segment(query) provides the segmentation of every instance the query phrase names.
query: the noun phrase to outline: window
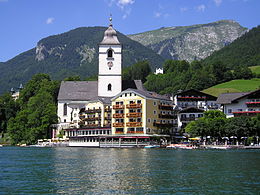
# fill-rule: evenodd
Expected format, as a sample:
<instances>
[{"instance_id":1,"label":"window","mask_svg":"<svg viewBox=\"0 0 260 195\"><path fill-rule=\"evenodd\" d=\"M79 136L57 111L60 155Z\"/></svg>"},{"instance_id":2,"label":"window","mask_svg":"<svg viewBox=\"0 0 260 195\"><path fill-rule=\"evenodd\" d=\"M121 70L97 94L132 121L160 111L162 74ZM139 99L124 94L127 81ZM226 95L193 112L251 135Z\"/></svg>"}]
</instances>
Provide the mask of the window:
<instances>
[{"instance_id":1,"label":"window","mask_svg":"<svg viewBox=\"0 0 260 195\"><path fill-rule=\"evenodd\" d=\"M152 122L151 121L150 117L149 119L148 117L148 123Z\"/></svg>"},{"instance_id":2,"label":"window","mask_svg":"<svg viewBox=\"0 0 260 195\"><path fill-rule=\"evenodd\" d=\"M141 100L137 100L137 103L140 104L141 104Z\"/></svg>"},{"instance_id":3,"label":"window","mask_svg":"<svg viewBox=\"0 0 260 195\"><path fill-rule=\"evenodd\" d=\"M113 56L113 52L112 49L109 49L107 53L107 57L110 58L114 57Z\"/></svg>"},{"instance_id":4,"label":"window","mask_svg":"<svg viewBox=\"0 0 260 195\"><path fill-rule=\"evenodd\" d=\"M156 106L156 102L153 102L153 105Z\"/></svg>"},{"instance_id":5,"label":"window","mask_svg":"<svg viewBox=\"0 0 260 195\"><path fill-rule=\"evenodd\" d=\"M112 89L112 85L110 84L108 84L108 91L111 91Z\"/></svg>"},{"instance_id":6,"label":"window","mask_svg":"<svg viewBox=\"0 0 260 195\"><path fill-rule=\"evenodd\" d=\"M228 113L232 113L232 109L228 109Z\"/></svg>"},{"instance_id":7,"label":"window","mask_svg":"<svg viewBox=\"0 0 260 195\"><path fill-rule=\"evenodd\" d=\"M66 117L67 113L67 104L65 103L63 107L63 115L65 115Z\"/></svg>"},{"instance_id":8,"label":"window","mask_svg":"<svg viewBox=\"0 0 260 195\"><path fill-rule=\"evenodd\" d=\"M153 113L154 113L154 114L155 116L157 112L156 111L155 109Z\"/></svg>"}]
</instances>

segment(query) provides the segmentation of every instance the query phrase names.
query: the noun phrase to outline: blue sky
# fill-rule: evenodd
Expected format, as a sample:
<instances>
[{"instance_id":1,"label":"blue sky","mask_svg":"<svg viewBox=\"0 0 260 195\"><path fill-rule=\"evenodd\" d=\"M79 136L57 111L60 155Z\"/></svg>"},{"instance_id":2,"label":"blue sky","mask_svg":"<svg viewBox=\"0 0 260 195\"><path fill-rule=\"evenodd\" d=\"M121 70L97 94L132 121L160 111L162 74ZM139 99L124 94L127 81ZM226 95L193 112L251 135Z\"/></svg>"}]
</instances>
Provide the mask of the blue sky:
<instances>
[{"instance_id":1,"label":"blue sky","mask_svg":"<svg viewBox=\"0 0 260 195\"><path fill-rule=\"evenodd\" d=\"M58 34L83 26L107 26L110 12L113 16L113 25L119 31L125 34L132 34L169 26L182 26L207 23L225 19L231 19L237 21L244 27L251 28L259 25L260 17L260 0L0 0L0 62L4 62L21 53L35 47L38 41L43 38L51 35Z\"/></svg>"}]
</instances>

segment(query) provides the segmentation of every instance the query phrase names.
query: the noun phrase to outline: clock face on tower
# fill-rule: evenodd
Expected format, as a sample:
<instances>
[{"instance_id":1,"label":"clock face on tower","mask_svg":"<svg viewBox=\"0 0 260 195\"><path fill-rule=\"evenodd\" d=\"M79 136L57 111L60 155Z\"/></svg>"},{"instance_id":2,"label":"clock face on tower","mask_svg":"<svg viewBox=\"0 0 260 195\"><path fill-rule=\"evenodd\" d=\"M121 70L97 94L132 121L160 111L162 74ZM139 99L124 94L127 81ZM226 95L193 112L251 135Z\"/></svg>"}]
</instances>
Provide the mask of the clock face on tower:
<instances>
[{"instance_id":1,"label":"clock face on tower","mask_svg":"<svg viewBox=\"0 0 260 195\"><path fill-rule=\"evenodd\" d=\"M111 61L110 60L107 64L107 65L110 69L113 65L113 62Z\"/></svg>"}]
</instances>

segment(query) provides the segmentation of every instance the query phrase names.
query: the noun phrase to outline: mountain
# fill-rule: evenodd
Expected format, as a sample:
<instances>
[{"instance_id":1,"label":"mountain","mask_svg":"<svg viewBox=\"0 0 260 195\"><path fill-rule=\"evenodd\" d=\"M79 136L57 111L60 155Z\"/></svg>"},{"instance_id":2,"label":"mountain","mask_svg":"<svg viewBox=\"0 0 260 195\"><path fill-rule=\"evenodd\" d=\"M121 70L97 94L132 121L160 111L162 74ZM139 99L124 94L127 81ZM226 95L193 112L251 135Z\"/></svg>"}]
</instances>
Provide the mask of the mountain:
<instances>
[{"instance_id":1,"label":"mountain","mask_svg":"<svg viewBox=\"0 0 260 195\"><path fill-rule=\"evenodd\" d=\"M92 75L96 75L98 71L98 45L103 38L104 32L107 28L105 27L81 27L61 34L48 37L43 39L38 42L36 47L19 55L8 61L0 64L1 71L0 74L0 93L10 90L13 87L18 87L20 83L26 83L35 74L40 72L49 74L54 79L60 80L73 75L80 75L82 79ZM129 66L141 60L148 60L152 68L159 67L161 66L164 60L161 56L157 54L152 50L118 32L117 34L119 40L123 46L123 67Z\"/></svg>"},{"instance_id":2,"label":"mountain","mask_svg":"<svg viewBox=\"0 0 260 195\"><path fill-rule=\"evenodd\" d=\"M229 20L221 20L213 23L188 26L171 27L156 29L158 30L149 31L137 34L128 35L128 37L150 48L163 57L168 59L181 60L185 60L190 61L203 59L210 55L215 51L220 49L229 44L242 35L248 30L243 27L235 21Z\"/></svg>"},{"instance_id":3,"label":"mountain","mask_svg":"<svg viewBox=\"0 0 260 195\"><path fill-rule=\"evenodd\" d=\"M225 47L220 50L215 52L210 56L203 61L206 63L211 64L215 62L220 61L224 62L226 66L232 69L235 69L235 67L240 65L251 66L260 65L260 26L259 26L252 29L239 38L237 39L229 45Z\"/></svg>"}]
</instances>

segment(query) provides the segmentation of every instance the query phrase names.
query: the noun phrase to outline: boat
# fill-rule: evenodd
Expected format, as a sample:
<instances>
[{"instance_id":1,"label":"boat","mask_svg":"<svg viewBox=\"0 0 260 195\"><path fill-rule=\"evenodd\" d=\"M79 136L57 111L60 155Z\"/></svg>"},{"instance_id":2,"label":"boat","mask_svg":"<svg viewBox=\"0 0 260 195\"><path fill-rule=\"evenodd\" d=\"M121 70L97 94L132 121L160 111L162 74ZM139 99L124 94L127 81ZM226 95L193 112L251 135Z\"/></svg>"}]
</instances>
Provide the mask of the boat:
<instances>
[{"instance_id":1,"label":"boat","mask_svg":"<svg viewBox=\"0 0 260 195\"><path fill-rule=\"evenodd\" d=\"M0 147L2 147L4 146L0 144Z\"/></svg>"},{"instance_id":2,"label":"boat","mask_svg":"<svg viewBox=\"0 0 260 195\"><path fill-rule=\"evenodd\" d=\"M225 150L231 148L227 146L207 146L206 149L216 149Z\"/></svg>"},{"instance_id":3,"label":"boat","mask_svg":"<svg viewBox=\"0 0 260 195\"><path fill-rule=\"evenodd\" d=\"M144 148L160 148L160 145L146 145L148 146L144 146Z\"/></svg>"},{"instance_id":4,"label":"boat","mask_svg":"<svg viewBox=\"0 0 260 195\"><path fill-rule=\"evenodd\" d=\"M189 145L186 144L171 144L167 146L166 147L166 148L181 149L195 149L198 147L190 145L188 144Z\"/></svg>"}]
</instances>

